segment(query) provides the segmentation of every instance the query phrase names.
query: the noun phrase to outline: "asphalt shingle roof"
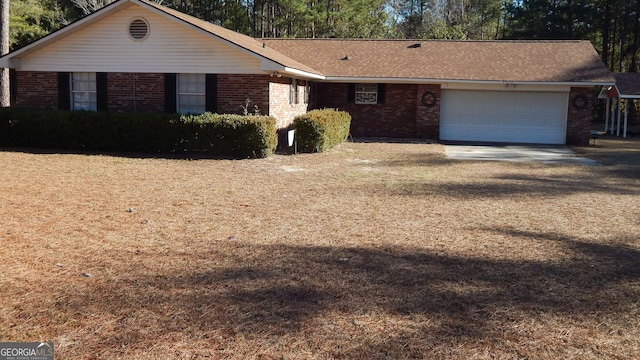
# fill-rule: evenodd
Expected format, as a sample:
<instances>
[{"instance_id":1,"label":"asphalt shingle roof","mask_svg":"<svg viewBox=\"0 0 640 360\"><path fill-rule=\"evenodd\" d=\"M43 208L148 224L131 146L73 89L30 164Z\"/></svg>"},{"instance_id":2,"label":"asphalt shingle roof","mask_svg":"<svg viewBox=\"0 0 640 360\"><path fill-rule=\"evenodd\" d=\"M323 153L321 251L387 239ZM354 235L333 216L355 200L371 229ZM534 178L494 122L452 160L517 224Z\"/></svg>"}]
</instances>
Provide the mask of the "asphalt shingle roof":
<instances>
[{"instance_id":1,"label":"asphalt shingle roof","mask_svg":"<svg viewBox=\"0 0 640 360\"><path fill-rule=\"evenodd\" d=\"M285 67L289 71L324 77L329 81L376 80L407 82L483 81L494 82L500 81L511 82L588 84L597 85L615 84L615 79L602 62L590 41L474 41L412 40L313 39L256 39L199 19L147 0L120 0L85 18L90 20L98 16L107 15L109 11L127 3L143 4L251 53ZM8 59L54 41L65 33L79 29L77 22L23 48L0 58L0 63L9 64Z\"/></svg>"},{"instance_id":2,"label":"asphalt shingle roof","mask_svg":"<svg viewBox=\"0 0 640 360\"><path fill-rule=\"evenodd\" d=\"M267 46L313 68L328 77L406 79L477 81L563 82L570 83L613 83L614 79L589 41L452 41L430 40L367 40L345 39L262 39Z\"/></svg>"},{"instance_id":3,"label":"asphalt shingle roof","mask_svg":"<svg viewBox=\"0 0 640 360\"><path fill-rule=\"evenodd\" d=\"M640 73L615 73L616 85L621 95L634 96L640 96Z\"/></svg>"}]
</instances>

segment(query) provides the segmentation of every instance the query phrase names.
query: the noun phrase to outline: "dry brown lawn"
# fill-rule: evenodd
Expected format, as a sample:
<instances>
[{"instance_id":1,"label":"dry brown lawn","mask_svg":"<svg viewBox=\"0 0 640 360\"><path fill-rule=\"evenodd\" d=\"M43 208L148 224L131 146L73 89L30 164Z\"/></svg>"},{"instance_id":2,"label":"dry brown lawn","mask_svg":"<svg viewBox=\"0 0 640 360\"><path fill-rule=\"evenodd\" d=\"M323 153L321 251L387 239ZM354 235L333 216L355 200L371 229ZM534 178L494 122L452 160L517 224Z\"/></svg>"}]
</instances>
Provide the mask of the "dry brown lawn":
<instances>
[{"instance_id":1,"label":"dry brown lawn","mask_svg":"<svg viewBox=\"0 0 640 360\"><path fill-rule=\"evenodd\" d=\"M640 141L611 138L577 151L602 162L602 166L581 166L459 161L447 160L439 144L346 143L324 154L280 155L258 160L181 159L82 154L43 153L9 150L0 153L0 341L55 341L56 359L424 359L632 359L640 356Z\"/></svg>"}]
</instances>

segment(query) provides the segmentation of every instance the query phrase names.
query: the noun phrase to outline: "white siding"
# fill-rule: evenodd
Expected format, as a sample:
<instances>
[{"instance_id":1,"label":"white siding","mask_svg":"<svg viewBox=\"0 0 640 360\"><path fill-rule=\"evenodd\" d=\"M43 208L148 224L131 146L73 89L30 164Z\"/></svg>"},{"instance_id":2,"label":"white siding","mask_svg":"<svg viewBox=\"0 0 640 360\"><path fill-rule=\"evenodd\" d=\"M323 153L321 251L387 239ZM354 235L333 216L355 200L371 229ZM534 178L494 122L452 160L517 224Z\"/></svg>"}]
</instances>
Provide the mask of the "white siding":
<instances>
[{"instance_id":1,"label":"white siding","mask_svg":"<svg viewBox=\"0 0 640 360\"><path fill-rule=\"evenodd\" d=\"M262 74L259 59L184 24L149 10L133 5L122 10L27 55L20 60L18 69L28 71L134 72L161 73L221 73ZM143 41L133 41L129 35L129 23L137 17L143 17L149 24L149 36Z\"/></svg>"}]
</instances>

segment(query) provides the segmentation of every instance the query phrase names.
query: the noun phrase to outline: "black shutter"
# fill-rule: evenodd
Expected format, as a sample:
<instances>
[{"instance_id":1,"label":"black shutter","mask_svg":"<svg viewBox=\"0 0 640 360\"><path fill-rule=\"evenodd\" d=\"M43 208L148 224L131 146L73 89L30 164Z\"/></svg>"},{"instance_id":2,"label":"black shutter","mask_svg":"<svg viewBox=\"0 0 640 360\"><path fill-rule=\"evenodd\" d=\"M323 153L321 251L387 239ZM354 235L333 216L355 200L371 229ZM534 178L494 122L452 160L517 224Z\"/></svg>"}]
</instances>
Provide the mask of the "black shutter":
<instances>
[{"instance_id":1,"label":"black shutter","mask_svg":"<svg viewBox=\"0 0 640 360\"><path fill-rule=\"evenodd\" d=\"M385 84L378 84L377 89L378 94L377 95L377 103L380 104L384 104L385 102L385 88L386 90Z\"/></svg>"},{"instance_id":2,"label":"black shutter","mask_svg":"<svg viewBox=\"0 0 640 360\"><path fill-rule=\"evenodd\" d=\"M9 71L10 83L10 106L14 106L16 102L17 90L18 90L17 77L16 70L14 69L10 69Z\"/></svg>"},{"instance_id":3,"label":"black shutter","mask_svg":"<svg viewBox=\"0 0 640 360\"><path fill-rule=\"evenodd\" d=\"M216 113L217 111L217 74L206 74L206 90L205 109L207 112Z\"/></svg>"},{"instance_id":4,"label":"black shutter","mask_svg":"<svg viewBox=\"0 0 640 360\"><path fill-rule=\"evenodd\" d=\"M348 102L351 103L355 103L355 98L356 88L355 84L348 84Z\"/></svg>"},{"instance_id":5,"label":"black shutter","mask_svg":"<svg viewBox=\"0 0 640 360\"><path fill-rule=\"evenodd\" d=\"M176 97L177 87L176 89L177 83L177 74L165 74L165 113L177 113L177 101Z\"/></svg>"},{"instance_id":6,"label":"black shutter","mask_svg":"<svg viewBox=\"0 0 640 360\"><path fill-rule=\"evenodd\" d=\"M96 74L97 110L98 111L108 111L108 89L107 84L108 74L106 73L100 72Z\"/></svg>"},{"instance_id":7,"label":"black shutter","mask_svg":"<svg viewBox=\"0 0 640 360\"><path fill-rule=\"evenodd\" d=\"M71 106L70 76L70 72L58 72L58 110L70 110Z\"/></svg>"}]
</instances>

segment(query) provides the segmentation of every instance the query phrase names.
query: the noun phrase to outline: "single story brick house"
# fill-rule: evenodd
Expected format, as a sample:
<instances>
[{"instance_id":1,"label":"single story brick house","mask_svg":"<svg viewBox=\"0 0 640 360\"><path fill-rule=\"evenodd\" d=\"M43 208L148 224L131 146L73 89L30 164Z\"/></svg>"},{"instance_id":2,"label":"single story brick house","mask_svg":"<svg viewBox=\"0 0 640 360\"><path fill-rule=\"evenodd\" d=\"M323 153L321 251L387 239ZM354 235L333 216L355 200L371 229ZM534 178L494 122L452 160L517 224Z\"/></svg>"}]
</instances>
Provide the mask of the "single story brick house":
<instances>
[{"instance_id":1,"label":"single story brick house","mask_svg":"<svg viewBox=\"0 0 640 360\"><path fill-rule=\"evenodd\" d=\"M100 10L0 59L0 66L14 69L15 106L60 109L197 113L201 112L238 113L247 98L264 113L277 118L279 128L285 129L296 116L314 108L338 108L352 114L352 136L424 138L459 141L564 144L585 144L589 141L594 86L614 86L615 81L589 41L465 41L322 39L255 39L195 18L146 0L118 0Z\"/></svg>"}]
</instances>

